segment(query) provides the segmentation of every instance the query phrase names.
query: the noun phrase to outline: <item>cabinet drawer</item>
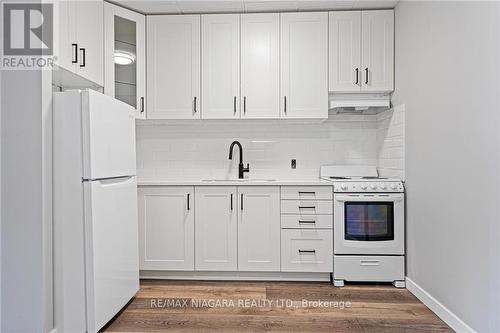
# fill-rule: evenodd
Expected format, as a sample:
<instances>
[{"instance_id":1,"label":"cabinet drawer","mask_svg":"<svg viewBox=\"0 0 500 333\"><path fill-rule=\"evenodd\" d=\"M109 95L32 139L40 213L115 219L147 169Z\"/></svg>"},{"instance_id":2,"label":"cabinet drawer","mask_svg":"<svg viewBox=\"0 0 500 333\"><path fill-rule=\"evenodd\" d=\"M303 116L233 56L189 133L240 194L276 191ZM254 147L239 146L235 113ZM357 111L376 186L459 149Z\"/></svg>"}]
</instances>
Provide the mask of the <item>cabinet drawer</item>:
<instances>
[{"instance_id":1,"label":"cabinet drawer","mask_svg":"<svg viewBox=\"0 0 500 333\"><path fill-rule=\"evenodd\" d=\"M310 228L314 229L316 228L329 229L333 228L333 215L281 215L281 228Z\"/></svg>"},{"instance_id":2,"label":"cabinet drawer","mask_svg":"<svg viewBox=\"0 0 500 333\"><path fill-rule=\"evenodd\" d=\"M332 200L332 196L333 190L331 186L281 186L281 199L285 199L309 200Z\"/></svg>"},{"instance_id":3,"label":"cabinet drawer","mask_svg":"<svg viewBox=\"0 0 500 333\"><path fill-rule=\"evenodd\" d=\"M285 229L281 231L281 272L332 272L333 266L333 238L332 230L306 229Z\"/></svg>"},{"instance_id":4,"label":"cabinet drawer","mask_svg":"<svg viewBox=\"0 0 500 333\"><path fill-rule=\"evenodd\" d=\"M281 214L294 214L303 216L306 215L318 215L316 214L325 215L331 215L333 210L332 207L333 204L332 201L306 200L281 200Z\"/></svg>"},{"instance_id":5,"label":"cabinet drawer","mask_svg":"<svg viewBox=\"0 0 500 333\"><path fill-rule=\"evenodd\" d=\"M334 265L335 269L334 274L335 279L350 281L375 282L391 282L397 280L404 280L404 256L335 256L334 261Z\"/></svg>"}]
</instances>

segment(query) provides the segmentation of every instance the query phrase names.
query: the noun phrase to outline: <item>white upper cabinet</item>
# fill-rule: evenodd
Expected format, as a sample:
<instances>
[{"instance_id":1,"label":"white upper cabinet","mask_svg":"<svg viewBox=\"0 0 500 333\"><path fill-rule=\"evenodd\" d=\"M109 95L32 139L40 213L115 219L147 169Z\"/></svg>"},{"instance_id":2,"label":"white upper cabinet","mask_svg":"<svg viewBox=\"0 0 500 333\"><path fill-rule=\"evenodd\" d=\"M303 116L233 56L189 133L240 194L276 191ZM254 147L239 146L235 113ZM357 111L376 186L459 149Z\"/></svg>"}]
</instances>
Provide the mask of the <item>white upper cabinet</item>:
<instances>
[{"instance_id":1,"label":"white upper cabinet","mask_svg":"<svg viewBox=\"0 0 500 333\"><path fill-rule=\"evenodd\" d=\"M140 270L171 270L194 271L194 187L171 186L171 187L155 186L153 187L139 187L138 191L139 223L139 238Z\"/></svg>"},{"instance_id":2,"label":"white upper cabinet","mask_svg":"<svg viewBox=\"0 0 500 333\"><path fill-rule=\"evenodd\" d=\"M389 10L377 11L362 11L362 68L363 72L362 89L364 91L376 92L383 91L392 91L394 88L394 10Z\"/></svg>"},{"instance_id":3,"label":"white upper cabinet","mask_svg":"<svg viewBox=\"0 0 500 333\"><path fill-rule=\"evenodd\" d=\"M60 67L73 72L76 72L76 62L78 51L76 43L76 30L73 25L74 21L72 22L76 16L75 12L76 10L76 6L74 2L64 1L58 1L54 3L54 27L57 27L57 34L54 46L54 53L57 57L56 64Z\"/></svg>"},{"instance_id":4,"label":"white upper cabinet","mask_svg":"<svg viewBox=\"0 0 500 333\"><path fill-rule=\"evenodd\" d=\"M103 86L104 84L104 62L103 41L104 35L103 22L103 1L76 1L76 30L78 47L80 55L79 68L80 75L89 80Z\"/></svg>"},{"instance_id":5,"label":"white upper cabinet","mask_svg":"<svg viewBox=\"0 0 500 333\"><path fill-rule=\"evenodd\" d=\"M243 186L238 188L239 211L238 224L238 271L280 271L280 191L279 187L269 186Z\"/></svg>"},{"instance_id":6,"label":"white upper cabinet","mask_svg":"<svg viewBox=\"0 0 500 333\"><path fill-rule=\"evenodd\" d=\"M242 107L241 118L279 118L279 23L279 13L266 13L264 14L245 14L241 15L241 87Z\"/></svg>"},{"instance_id":7,"label":"white upper cabinet","mask_svg":"<svg viewBox=\"0 0 500 333\"><path fill-rule=\"evenodd\" d=\"M330 12L329 16L330 34L329 38L330 52L330 77L329 90L333 92L388 92L394 90L394 10L374 10L372 11L360 11Z\"/></svg>"},{"instance_id":8,"label":"white upper cabinet","mask_svg":"<svg viewBox=\"0 0 500 333\"><path fill-rule=\"evenodd\" d=\"M339 11L329 13L329 44L330 62L329 71L330 90L337 92L359 92L361 89L361 11Z\"/></svg>"},{"instance_id":9,"label":"white upper cabinet","mask_svg":"<svg viewBox=\"0 0 500 333\"><path fill-rule=\"evenodd\" d=\"M328 12L302 12L300 13L281 13L281 57L281 118L328 118Z\"/></svg>"},{"instance_id":10,"label":"white upper cabinet","mask_svg":"<svg viewBox=\"0 0 500 333\"><path fill-rule=\"evenodd\" d=\"M195 218L196 222L195 235L196 248L195 263L196 271L237 271L237 199L236 197L237 191L236 187L224 186L201 186L196 188L195 202L196 202Z\"/></svg>"},{"instance_id":11,"label":"white upper cabinet","mask_svg":"<svg viewBox=\"0 0 500 333\"><path fill-rule=\"evenodd\" d=\"M105 65L105 76L104 93L130 105L135 109L136 118L145 118L146 76L146 58L145 47L146 43L145 26L145 16L136 12L128 10L122 7L106 2L104 5L104 43Z\"/></svg>"},{"instance_id":12,"label":"white upper cabinet","mask_svg":"<svg viewBox=\"0 0 500 333\"><path fill-rule=\"evenodd\" d=\"M214 15L201 15L202 49L202 97L201 101L202 109L202 117L205 119L231 119L240 117L240 14L214 14ZM164 47L171 47L171 45L167 45Z\"/></svg>"},{"instance_id":13,"label":"white upper cabinet","mask_svg":"<svg viewBox=\"0 0 500 333\"><path fill-rule=\"evenodd\" d=\"M56 9L57 17L55 21L59 32L58 39L56 43L55 54L57 57L56 64L61 67L78 75L94 83L99 86L103 86L104 82L103 23L103 0L93 0L91 1L60 1L56 2Z\"/></svg>"},{"instance_id":14,"label":"white upper cabinet","mask_svg":"<svg viewBox=\"0 0 500 333\"><path fill-rule=\"evenodd\" d=\"M147 118L152 119L200 119L200 15L161 15L147 17L147 78L148 86L147 99L148 103Z\"/></svg>"}]
</instances>

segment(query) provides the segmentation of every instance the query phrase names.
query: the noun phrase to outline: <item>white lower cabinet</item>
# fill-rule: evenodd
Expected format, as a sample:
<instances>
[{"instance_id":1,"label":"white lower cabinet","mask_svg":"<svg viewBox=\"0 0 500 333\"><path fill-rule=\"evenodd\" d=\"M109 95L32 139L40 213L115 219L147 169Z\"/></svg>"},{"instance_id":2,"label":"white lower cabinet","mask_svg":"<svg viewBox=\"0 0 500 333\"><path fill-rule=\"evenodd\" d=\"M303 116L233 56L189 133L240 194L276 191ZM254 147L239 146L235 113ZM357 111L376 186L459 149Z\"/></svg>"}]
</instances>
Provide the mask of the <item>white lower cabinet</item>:
<instances>
[{"instance_id":1,"label":"white lower cabinet","mask_svg":"<svg viewBox=\"0 0 500 333\"><path fill-rule=\"evenodd\" d=\"M280 271L280 191L279 187L263 186L247 186L245 187L238 187L239 212L238 217L238 271Z\"/></svg>"},{"instance_id":2,"label":"white lower cabinet","mask_svg":"<svg viewBox=\"0 0 500 333\"><path fill-rule=\"evenodd\" d=\"M331 200L281 200L281 214L307 215L324 215L332 215L332 211L333 207Z\"/></svg>"},{"instance_id":3,"label":"white lower cabinet","mask_svg":"<svg viewBox=\"0 0 500 333\"><path fill-rule=\"evenodd\" d=\"M316 229L283 229L281 232L281 271L286 272L333 272L333 237L332 230Z\"/></svg>"},{"instance_id":4,"label":"white lower cabinet","mask_svg":"<svg viewBox=\"0 0 500 333\"><path fill-rule=\"evenodd\" d=\"M194 205L193 201L194 187L174 186L170 187L160 186L138 188L140 265L140 270L153 270L194 271Z\"/></svg>"},{"instance_id":5,"label":"white lower cabinet","mask_svg":"<svg viewBox=\"0 0 500 333\"><path fill-rule=\"evenodd\" d=\"M195 214L196 225L195 232L196 253L195 258L195 268L199 271L237 271L237 213L236 200L237 188L230 186L200 186L196 188L195 201L196 205Z\"/></svg>"},{"instance_id":6,"label":"white lower cabinet","mask_svg":"<svg viewBox=\"0 0 500 333\"><path fill-rule=\"evenodd\" d=\"M327 273L333 271L333 239L331 205L331 200L294 200L282 199L283 193L292 189L275 186L225 186L142 186L138 188L139 211L139 223L140 269L154 271L259 272L288 272ZM304 206L315 205L322 208L307 214L295 210L298 201ZM301 193L310 193L309 188L300 188Z\"/></svg>"}]
</instances>

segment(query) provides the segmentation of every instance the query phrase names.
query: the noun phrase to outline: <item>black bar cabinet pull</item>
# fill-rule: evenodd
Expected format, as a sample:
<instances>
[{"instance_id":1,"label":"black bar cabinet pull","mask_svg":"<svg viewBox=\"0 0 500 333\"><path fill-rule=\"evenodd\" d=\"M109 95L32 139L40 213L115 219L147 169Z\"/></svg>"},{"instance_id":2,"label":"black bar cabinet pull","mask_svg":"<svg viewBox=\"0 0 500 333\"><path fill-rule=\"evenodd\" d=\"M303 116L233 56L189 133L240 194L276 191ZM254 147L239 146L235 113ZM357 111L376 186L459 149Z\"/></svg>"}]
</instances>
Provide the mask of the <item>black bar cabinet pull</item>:
<instances>
[{"instance_id":1,"label":"black bar cabinet pull","mask_svg":"<svg viewBox=\"0 0 500 333\"><path fill-rule=\"evenodd\" d=\"M230 209L232 212L233 208L233 195L231 192L230 197Z\"/></svg>"},{"instance_id":2,"label":"black bar cabinet pull","mask_svg":"<svg viewBox=\"0 0 500 333\"><path fill-rule=\"evenodd\" d=\"M237 97L235 96L234 95L233 102L234 114L236 114L236 101Z\"/></svg>"},{"instance_id":3,"label":"black bar cabinet pull","mask_svg":"<svg viewBox=\"0 0 500 333\"><path fill-rule=\"evenodd\" d=\"M299 220L298 223L301 224L315 224L316 222L317 221L311 220L312 221L303 220Z\"/></svg>"},{"instance_id":4,"label":"black bar cabinet pull","mask_svg":"<svg viewBox=\"0 0 500 333\"><path fill-rule=\"evenodd\" d=\"M190 210L190 193L188 193L187 196L187 210Z\"/></svg>"},{"instance_id":5,"label":"black bar cabinet pull","mask_svg":"<svg viewBox=\"0 0 500 333\"><path fill-rule=\"evenodd\" d=\"M75 43L73 43L72 46L73 50L72 55L72 63L78 63L78 45Z\"/></svg>"},{"instance_id":6,"label":"black bar cabinet pull","mask_svg":"<svg viewBox=\"0 0 500 333\"><path fill-rule=\"evenodd\" d=\"M86 65L86 49L84 48L80 48L80 51L82 51L82 64L80 64L80 67L85 67Z\"/></svg>"},{"instance_id":7,"label":"black bar cabinet pull","mask_svg":"<svg viewBox=\"0 0 500 333\"><path fill-rule=\"evenodd\" d=\"M297 193L302 194L311 194L313 195L317 192L312 191L306 192L308 191L300 191Z\"/></svg>"},{"instance_id":8,"label":"black bar cabinet pull","mask_svg":"<svg viewBox=\"0 0 500 333\"><path fill-rule=\"evenodd\" d=\"M286 115L287 111L287 99L285 95L284 97L284 112Z\"/></svg>"},{"instance_id":9,"label":"black bar cabinet pull","mask_svg":"<svg viewBox=\"0 0 500 333\"><path fill-rule=\"evenodd\" d=\"M246 96L244 96L243 101L243 109L245 115L246 113Z\"/></svg>"},{"instance_id":10,"label":"black bar cabinet pull","mask_svg":"<svg viewBox=\"0 0 500 333\"><path fill-rule=\"evenodd\" d=\"M297 208L302 209L315 209L315 206L300 206Z\"/></svg>"},{"instance_id":11,"label":"black bar cabinet pull","mask_svg":"<svg viewBox=\"0 0 500 333\"><path fill-rule=\"evenodd\" d=\"M243 209L243 194L241 194L241 200L240 205L242 211Z\"/></svg>"},{"instance_id":12,"label":"black bar cabinet pull","mask_svg":"<svg viewBox=\"0 0 500 333\"><path fill-rule=\"evenodd\" d=\"M357 86L359 83L359 70L357 67L355 70L356 74L355 83Z\"/></svg>"},{"instance_id":13,"label":"black bar cabinet pull","mask_svg":"<svg viewBox=\"0 0 500 333\"><path fill-rule=\"evenodd\" d=\"M366 72L365 80L365 84L368 84L369 80L368 75L369 75L369 71L368 68L365 68L365 74Z\"/></svg>"},{"instance_id":14,"label":"black bar cabinet pull","mask_svg":"<svg viewBox=\"0 0 500 333\"><path fill-rule=\"evenodd\" d=\"M197 98L195 95L194 100L194 104L193 102L194 106L193 109L194 107L194 113L198 112L197 111Z\"/></svg>"},{"instance_id":15,"label":"black bar cabinet pull","mask_svg":"<svg viewBox=\"0 0 500 333\"><path fill-rule=\"evenodd\" d=\"M299 254L306 253L310 253L314 254L317 252L314 250L299 250L301 249L298 250Z\"/></svg>"},{"instance_id":16,"label":"black bar cabinet pull","mask_svg":"<svg viewBox=\"0 0 500 333\"><path fill-rule=\"evenodd\" d=\"M143 113L144 111L144 97L141 97L140 100L140 113Z\"/></svg>"}]
</instances>

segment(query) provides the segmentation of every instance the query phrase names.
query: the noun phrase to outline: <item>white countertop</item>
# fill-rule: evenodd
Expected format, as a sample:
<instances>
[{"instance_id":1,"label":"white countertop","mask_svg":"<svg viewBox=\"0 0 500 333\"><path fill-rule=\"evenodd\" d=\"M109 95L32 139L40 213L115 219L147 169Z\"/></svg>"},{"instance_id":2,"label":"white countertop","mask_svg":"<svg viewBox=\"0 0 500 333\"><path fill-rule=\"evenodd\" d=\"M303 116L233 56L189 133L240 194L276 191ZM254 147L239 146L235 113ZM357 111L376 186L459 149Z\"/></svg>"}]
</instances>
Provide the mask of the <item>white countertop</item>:
<instances>
[{"instance_id":1,"label":"white countertop","mask_svg":"<svg viewBox=\"0 0 500 333\"><path fill-rule=\"evenodd\" d=\"M318 179L297 179L290 180L278 179L274 179L270 181L259 179L231 180L195 180L191 179L187 180L150 179L138 179L138 186L212 186L333 186L332 182L316 178Z\"/></svg>"}]
</instances>

